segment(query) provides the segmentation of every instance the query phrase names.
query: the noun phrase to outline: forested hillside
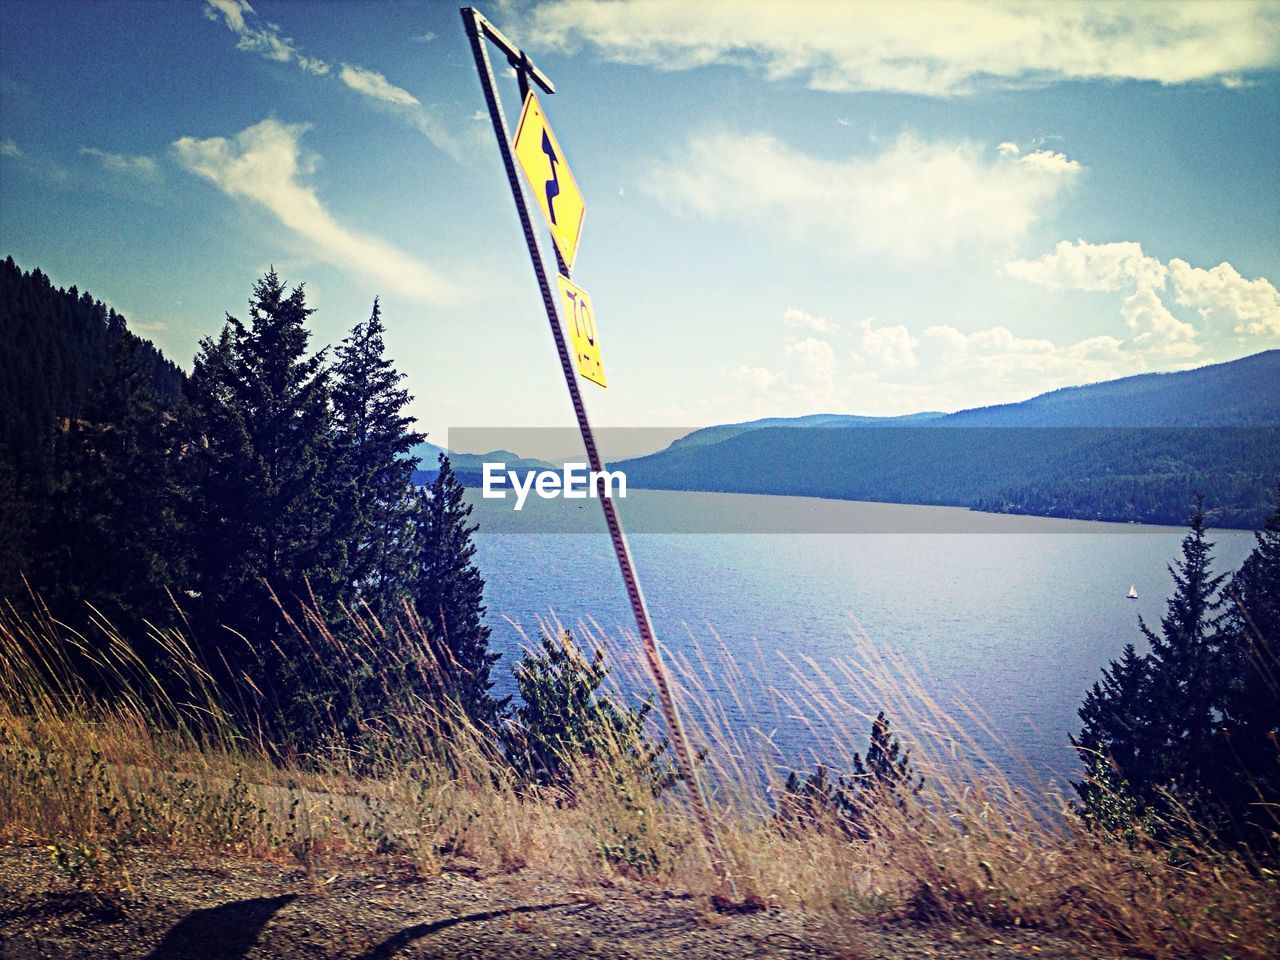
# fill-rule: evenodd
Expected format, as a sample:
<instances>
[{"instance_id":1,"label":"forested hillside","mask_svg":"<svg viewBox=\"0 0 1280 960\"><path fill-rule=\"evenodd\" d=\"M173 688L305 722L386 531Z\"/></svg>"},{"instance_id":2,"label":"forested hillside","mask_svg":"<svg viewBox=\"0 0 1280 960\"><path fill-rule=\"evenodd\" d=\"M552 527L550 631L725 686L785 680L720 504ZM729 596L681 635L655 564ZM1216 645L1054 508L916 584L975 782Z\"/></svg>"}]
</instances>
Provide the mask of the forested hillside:
<instances>
[{"instance_id":1,"label":"forested hillside","mask_svg":"<svg viewBox=\"0 0 1280 960\"><path fill-rule=\"evenodd\" d=\"M1022 402L963 410L936 422L939 426L1027 427L1280 427L1280 350L1269 350L1233 361L1172 373L1152 373L1052 391Z\"/></svg>"},{"instance_id":2,"label":"forested hillside","mask_svg":"<svg viewBox=\"0 0 1280 960\"><path fill-rule=\"evenodd\" d=\"M943 505L1060 517L1176 524L1189 516L1197 492L1205 492L1214 526L1257 527L1268 516L1280 463L1280 429L1052 429L1008 428L871 430L831 428L801 430L772 427L748 432L711 446L675 449L618 464L634 487L803 496L886 502Z\"/></svg>"},{"instance_id":3,"label":"forested hillside","mask_svg":"<svg viewBox=\"0 0 1280 960\"><path fill-rule=\"evenodd\" d=\"M172 409L181 395L184 373L149 342L128 331L125 318L86 291L57 289L38 268L26 274L9 256L0 266L0 596L18 588L18 573L52 545L39 537L48 532L53 495L65 482L65 446L57 441L96 410L128 375L136 387L145 388L163 409Z\"/></svg>"},{"instance_id":4,"label":"forested hillside","mask_svg":"<svg viewBox=\"0 0 1280 960\"><path fill-rule=\"evenodd\" d=\"M1020 403L939 414L876 418L826 415L716 426L693 432L657 454L620 463L634 487L791 495L970 507L983 510L1082 519L1181 524L1189 517L1197 492L1203 492L1212 525L1258 528L1269 513L1280 461L1280 351L1269 351L1239 360L1173 374L1151 374L1054 391Z\"/></svg>"}]
</instances>

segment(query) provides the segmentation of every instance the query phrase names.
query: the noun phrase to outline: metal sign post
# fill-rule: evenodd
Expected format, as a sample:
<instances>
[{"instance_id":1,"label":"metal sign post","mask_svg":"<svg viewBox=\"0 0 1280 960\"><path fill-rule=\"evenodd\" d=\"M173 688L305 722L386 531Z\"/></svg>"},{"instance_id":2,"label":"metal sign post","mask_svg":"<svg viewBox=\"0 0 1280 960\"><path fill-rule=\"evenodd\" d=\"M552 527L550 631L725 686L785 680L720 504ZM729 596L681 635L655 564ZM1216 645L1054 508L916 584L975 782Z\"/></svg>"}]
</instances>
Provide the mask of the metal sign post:
<instances>
[{"instance_id":1,"label":"metal sign post","mask_svg":"<svg viewBox=\"0 0 1280 960\"><path fill-rule=\"evenodd\" d=\"M548 94L556 93L553 84L532 62L475 8L465 7L461 11L502 158L568 391L592 471L600 472L604 469L585 409L558 316L555 297L545 271L538 240L519 179L493 71L484 40L492 41L504 54L516 72L522 97L528 97L530 79ZM708 858L720 881L726 885L731 896L737 894L720 847L703 788L660 653L648 611L636 574L626 538L611 498L601 489L598 496L641 640L658 692L669 735L704 840ZM571 274L557 245L556 255L559 272L567 279Z\"/></svg>"}]
</instances>

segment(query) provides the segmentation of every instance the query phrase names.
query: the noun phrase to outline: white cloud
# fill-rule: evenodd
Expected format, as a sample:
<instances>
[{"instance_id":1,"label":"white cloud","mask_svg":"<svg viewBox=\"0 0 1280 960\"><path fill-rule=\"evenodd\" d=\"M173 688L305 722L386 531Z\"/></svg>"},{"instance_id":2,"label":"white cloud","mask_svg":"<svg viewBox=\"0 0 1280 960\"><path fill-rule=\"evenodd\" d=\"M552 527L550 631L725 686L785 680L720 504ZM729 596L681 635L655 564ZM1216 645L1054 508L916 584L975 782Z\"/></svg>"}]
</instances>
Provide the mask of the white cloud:
<instances>
[{"instance_id":1,"label":"white cloud","mask_svg":"<svg viewBox=\"0 0 1280 960\"><path fill-rule=\"evenodd\" d=\"M350 88L365 95L392 104L402 106L420 106L420 101L407 91L388 82L384 75L375 71L343 63L340 74L341 80Z\"/></svg>"},{"instance_id":2,"label":"white cloud","mask_svg":"<svg viewBox=\"0 0 1280 960\"><path fill-rule=\"evenodd\" d=\"M938 396L949 406L1017 401L1057 387L1116 378L1150 369L1149 356L1116 337L1102 335L1063 345L1044 338L1020 337L1002 325L965 334L947 323L924 328L919 337L919 369L913 372L908 385L924 387L930 396Z\"/></svg>"},{"instance_id":3,"label":"white cloud","mask_svg":"<svg viewBox=\"0 0 1280 960\"><path fill-rule=\"evenodd\" d=\"M1058 243L1053 251L1033 261L1015 260L1005 265L1006 274L1055 290L1068 289L1091 291L1117 291L1135 287L1164 287L1168 271L1161 262L1144 254L1140 244L1133 242L1093 244L1080 239L1074 243L1065 240Z\"/></svg>"},{"instance_id":4,"label":"white cloud","mask_svg":"<svg viewBox=\"0 0 1280 960\"><path fill-rule=\"evenodd\" d=\"M430 140L434 145L456 159L460 159L461 153L457 143L434 114L422 105L420 101L408 91L389 82L384 75L376 71L349 64L343 64L339 76L343 83L351 89L379 103L398 115Z\"/></svg>"},{"instance_id":5,"label":"white cloud","mask_svg":"<svg viewBox=\"0 0 1280 960\"><path fill-rule=\"evenodd\" d=\"M1018 162L1031 168L1053 176L1071 177L1080 172L1081 166L1078 162L1069 159L1062 153L1044 150L1038 150L1019 157ZM1008 156L1007 151L1000 151L1002 156Z\"/></svg>"},{"instance_id":6,"label":"white cloud","mask_svg":"<svg viewBox=\"0 0 1280 960\"><path fill-rule=\"evenodd\" d=\"M1177 370L1209 361L1206 345L1219 346L1223 335L1258 350L1280 341L1280 294L1267 278L1246 279L1229 262L1206 270L1175 258L1165 263L1145 253L1138 242L1095 244L1063 241L1042 258L1007 262L1004 273L1056 292L1067 290L1112 295L1118 302L1114 330L1068 342L1019 335L1003 324L967 331L941 320L916 329L868 318L849 325L853 340L847 353L816 337L786 342L775 365L746 365L727 373L723 387L683 411L686 422L720 422L766 416L793 416L826 411L884 415L1014 402L1060 387L1114 379L1155 370ZM790 326L808 329L807 320L820 319L824 333L838 333L840 325L789 306L784 318Z\"/></svg>"},{"instance_id":7,"label":"white cloud","mask_svg":"<svg viewBox=\"0 0 1280 960\"><path fill-rule=\"evenodd\" d=\"M1210 80L1236 86L1244 74L1280 65L1280 8L1264 0L1224 3L1155 2L1139 4L973 0L829 3L824 0L705 0L681 4L675 17L670 4L651 0L557 0L535 8L521 32L534 44L569 51L586 45L609 60L673 71L724 63L752 69L771 81L800 81L815 89L835 91L877 90L948 96L995 88L1017 88L1065 80L1147 80L1169 85Z\"/></svg>"},{"instance_id":8,"label":"white cloud","mask_svg":"<svg viewBox=\"0 0 1280 960\"><path fill-rule=\"evenodd\" d=\"M1080 163L1044 150L1021 156L991 155L973 142L925 141L907 133L877 154L833 161L811 157L767 136L722 133L692 138L685 148L648 172L640 186L674 212L714 218L747 219L834 247L881 254L900 260L922 259L961 248L1008 244L1023 235L1082 172Z\"/></svg>"},{"instance_id":9,"label":"white cloud","mask_svg":"<svg viewBox=\"0 0 1280 960\"><path fill-rule=\"evenodd\" d=\"M845 412L872 415L888 415L929 410L949 410L994 403L1013 402L1063 386L1110 379L1151 370L1187 367L1186 359L1154 354L1135 342L1104 334L1064 345L1046 339L1020 336L1001 325L966 333L947 323L932 324L915 334L902 324L879 324L872 318L853 325L858 333L854 351L842 355L827 341L812 338L784 345L777 367L746 366L727 372L724 386L681 411L683 422L721 422L763 416L795 416L819 412Z\"/></svg>"},{"instance_id":10,"label":"white cloud","mask_svg":"<svg viewBox=\"0 0 1280 960\"><path fill-rule=\"evenodd\" d=\"M1235 335L1280 338L1280 293L1273 284L1264 278L1246 281L1231 264L1224 262L1211 269L1196 268L1183 260L1175 258L1168 263L1176 301L1179 305L1194 307L1209 326L1230 329Z\"/></svg>"},{"instance_id":11,"label":"white cloud","mask_svg":"<svg viewBox=\"0 0 1280 960\"><path fill-rule=\"evenodd\" d=\"M304 55L289 38L282 36L277 25L269 23L259 24L257 14L246 0L205 0L205 15L210 20L223 23L237 36L237 49L255 53L269 60L285 63L295 63L304 70L318 76L328 76L332 69L329 62ZM396 114L440 149L456 159L462 157L459 145L438 117L407 90L393 84L380 72L345 62L337 75L346 86ZM425 34L414 39L426 39L429 35Z\"/></svg>"},{"instance_id":12,"label":"white cloud","mask_svg":"<svg viewBox=\"0 0 1280 960\"><path fill-rule=\"evenodd\" d=\"M787 345L784 352L784 358L789 364L793 371L791 379L809 388L825 392L832 386L837 367L837 358L833 348L829 342L811 337Z\"/></svg>"},{"instance_id":13,"label":"white cloud","mask_svg":"<svg viewBox=\"0 0 1280 960\"><path fill-rule=\"evenodd\" d=\"M1015 142L1008 141L997 144L997 152L1002 156L1010 157L1017 156L1020 152L1020 148Z\"/></svg>"},{"instance_id":14,"label":"white cloud","mask_svg":"<svg viewBox=\"0 0 1280 960\"><path fill-rule=\"evenodd\" d=\"M1041 337L1021 336L1002 324L964 332L948 322L935 322L916 332L904 324L883 324L870 317L850 325L854 340L848 353L837 349L827 340L814 337L784 343L777 365L741 367L727 373L725 385L685 411L688 422L720 422L759 416L791 416L828 411L880 415L1014 402L1060 387L1107 380L1157 370L1183 369L1208 360L1200 339L1215 326L1262 341L1280 336L1280 300L1268 280L1245 280L1228 263L1206 271L1175 259L1167 265L1145 255L1138 243L1092 244L1064 243L1050 256L1021 262L1024 277L1047 288L1121 294L1115 330L1065 343ZM1171 285L1180 307L1196 307L1205 329L1173 313L1160 294Z\"/></svg>"},{"instance_id":15,"label":"white cloud","mask_svg":"<svg viewBox=\"0 0 1280 960\"><path fill-rule=\"evenodd\" d=\"M221 22L237 36L237 48L243 51L255 53L269 60L284 63L295 63L304 71L322 76L328 74L331 68L325 61L303 55L293 43L292 39L281 35L278 25L268 23L258 26L256 13L247 0L205 0L204 11L206 18L214 22Z\"/></svg>"},{"instance_id":16,"label":"white cloud","mask_svg":"<svg viewBox=\"0 0 1280 960\"><path fill-rule=\"evenodd\" d=\"M23 156L23 152L18 146L15 141L9 138L0 140L0 156L4 156L16 158Z\"/></svg>"},{"instance_id":17,"label":"white cloud","mask_svg":"<svg viewBox=\"0 0 1280 960\"><path fill-rule=\"evenodd\" d=\"M82 147L79 153L97 158L105 169L113 173L136 176L149 180L159 180L159 169L155 159L144 155L130 156L90 147Z\"/></svg>"},{"instance_id":18,"label":"white cloud","mask_svg":"<svg viewBox=\"0 0 1280 960\"><path fill-rule=\"evenodd\" d=\"M216 22L218 15L222 16L228 28L237 33L243 33L246 29L244 13L253 13L252 7L244 0L207 0L205 10L206 17Z\"/></svg>"},{"instance_id":19,"label":"white cloud","mask_svg":"<svg viewBox=\"0 0 1280 960\"><path fill-rule=\"evenodd\" d=\"M746 385L755 390L765 390L780 382L783 378L783 374L770 371L763 367L741 367L733 371L730 375L735 381Z\"/></svg>"},{"instance_id":20,"label":"white cloud","mask_svg":"<svg viewBox=\"0 0 1280 960\"><path fill-rule=\"evenodd\" d=\"M919 361L915 350L920 344L919 339L912 337L904 325L876 327L873 318L867 318L860 323L862 331L858 356L881 370L893 371L909 369L917 366Z\"/></svg>"},{"instance_id":21,"label":"white cloud","mask_svg":"<svg viewBox=\"0 0 1280 960\"><path fill-rule=\"evenodd\" d=\"M780 358L780 369L744 366L727 372L732 390L704 402L702 411L689 411L686 419L714 417L712 410L718 408L730 409L763 415L781 415L825 409L836 403L839 392L836 379L839 364L835 349L826 340L810 337L786 344Z\"/></svg>"},{"instance_id":22,"label":"white cloud","mask_svg":"<svg viewBox=\"0 0 1280 960\"><path fill-rule=\"evenodd\" d=\"M1166 264L1145 254L1137 242L1093 244L1080 240L1059 242L1054 251L1032 261L1016 260L1005 265L1004 273L1055 290L1076 290L1098 292L1126 292L1120 314L1134 334L1130 345L1153 356L1186 357L1196 354L1197 327L1174 316L1161 295L1171 285L1175 305L1196 308L1208 334L1231 333L1240 338L1280 339L1280 294L1267 278L1246 279L1228 262L1208 270L1191 266L1187 261L1175 258Z\"/></svg>"},{"instance_id":23,"label":"white cloud","mask_svg":"<svg viewBox=\"0 0 1280 960\"><path fill-rule=\"evenodd\" d=\"M1133 335L1126 348L1154 358L1169 359L1189 358L1199 352L1195 327L1174 317L1161 299L1159 292L1167 286L1168 269L1162 262L1145 254L1137 242L1094 244L1079 240L1074 243L1061 240L1053 251L1033 261L1014 260L1005 265L1005 274L1057 291L1066 289L1093 292L1126 292L1119 313Z\"/></svg>"},{"instance_id":24,"label":"white cloud","mask_svg":"<svg viewBox=\"0 0 1280 960\"><path fill-rule=\"evenodd\" d=\"M1193 325L1179 320L1171 314L1154 288L1143 285L1123 300L1121 315L1125 323L1135 333L1127 347L1156 359L1173 359L1188 358L1197 354L1201 347L1195 342L1197 331Z\"/></svg>"},{"instance_id":25,"label":"white cloud","mask_svg":"<svg viewBox=\"0 0 1280 960\"><path fill-rule=\"evenodd\" d=\"M428 31L422 34L409 37L410 40L417 42L428 43L436 39L436 34L432 32Z\"/></svg>"},{"instance_id":26,"label":"white cloud","mask_svg":"<svg viewBox=\"0 0 1280 960\"><path fill-rule=\"evenodd\" d=\"M338 222L302 178L314 171L318 158L301 154L300 138L307 125L289 125L270 118L247 128L231 139L219 137L204 139L184 137L173 144L181 164L189 171L207 179L229 197L252 201L270 212L300 239L315 256L332 264L361 272L408 296L427 303L447 299L456 293L451 282L386 241L354 230Z\"/></svg>"},{"instance_id":27,"label":"white cloud","mask_svg":"<svg viewBox=\"0 0 1280 960\"><path fill-rule=\"evenodd\" d=\"M784 312L783 319L785 324L790 327L804 329L820 333L832 333L839 330L839 326L828 319L824 317L813 315L794 307L788 306Z\"/></svg>"},{"instance_id":28,"label":"white cloud","mask_svg":"<svg viewBox=\"0 0 1280 960\"><path fill-rule=\"evenodd\" d=\"M873 320L863 320L860 339L849 366L832 372L832 387L824 409L882 415L933 409L953 410L978 405L1017 401L1059 387L1116 378L1157 369L1187 366L1188 358L1167 349L1167 340L1157 338L1143 340L1144 330L1127 340L1106 334L1064 344L1043 338L1019 336L1003 325L964 332L947 323L931 324L915 335L904 325L879 325ZM805 412L818 409L812 405Z\"/></svg>"}]
</instances>

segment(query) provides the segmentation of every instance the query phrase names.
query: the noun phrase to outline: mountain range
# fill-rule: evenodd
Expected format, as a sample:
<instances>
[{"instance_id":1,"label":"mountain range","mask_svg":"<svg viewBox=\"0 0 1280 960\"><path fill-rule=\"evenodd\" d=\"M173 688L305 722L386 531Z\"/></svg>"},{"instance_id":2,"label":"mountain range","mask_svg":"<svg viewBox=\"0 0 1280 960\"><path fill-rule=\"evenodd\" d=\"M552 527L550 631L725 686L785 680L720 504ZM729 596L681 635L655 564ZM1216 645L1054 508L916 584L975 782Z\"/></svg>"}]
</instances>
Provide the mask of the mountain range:
<instances>
[{"instance_id":1,"label":"mountain range","mask_svg":"<svg viewBox=\"0 0 1280 960\"><path fill-rule=\"evenodd\" d=\"M497 450L482 454L472 454L452 452L429 442L423 442L410 449L410 456L418 460L419 464L413 475L413 482L420 484L428 483L438 475L438 458L442 453L448 456L452 468L461 483L467 486L478 486L482 483L483 463L503 463L509 471L524 472L532 470L559 469L556 465L544 460L521 456L508 450Z\"/></svg>"},{"instance_id":2,"label":"mountain range","mask_svg":"<svg viewBox=\"0 0 1280 960\"><path fill-rule=\"evenodd\" d=\"M693 431L658 453L617 463L633 488L734 492L962 506L993 511L1076 518L1180 524L1187 519L1197 493L1204 493L1210 521L1220 526L1257 527L1275 506L1276 483L1280 476L1280 349L1183 372L1145 374L1049 392L1022 402L970 409L948 414L930 412L898 417L872 417L826 414L719 425Z\"/></svg>"}]
</instances>

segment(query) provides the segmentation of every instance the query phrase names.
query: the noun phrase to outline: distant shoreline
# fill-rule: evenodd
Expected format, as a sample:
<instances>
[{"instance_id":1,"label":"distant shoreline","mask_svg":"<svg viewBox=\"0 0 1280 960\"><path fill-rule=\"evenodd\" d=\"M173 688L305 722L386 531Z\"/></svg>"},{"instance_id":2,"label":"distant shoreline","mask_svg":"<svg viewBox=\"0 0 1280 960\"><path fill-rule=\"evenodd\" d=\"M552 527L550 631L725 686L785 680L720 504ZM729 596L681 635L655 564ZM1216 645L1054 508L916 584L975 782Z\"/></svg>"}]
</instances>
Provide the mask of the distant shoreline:
<instances>
[{"instance_id":1,"label":"distant shoreline","mask_svg":"<svg viewBox=\"0 0 1280 960\"><path fill-rule=\"evenodd\" d=\"M902 533L925 534L963 533L1038 534L1168 534L1180 532L1184 526L1123 520L1091 519L981 510L957 504L929 504L847 499L791 494L675 489L635 486L620 511L629 534L731 534L742 533L815 534ZM478 485L467 489L476 493L474 519L480 521L480 533L605 533L598 508L594 503L529 502L521 515L499 501L483 501L478 496ZM720 505L710 499L678 513L654 509L660 505L646 498L647 494L680 494L695 498L733 497L737 506ZM779 512L764 500L799 502L813 509ZM1212 529L1233 533L1252 533L1256 528L1219 526Z\"/></svg>"}]
</instances>

